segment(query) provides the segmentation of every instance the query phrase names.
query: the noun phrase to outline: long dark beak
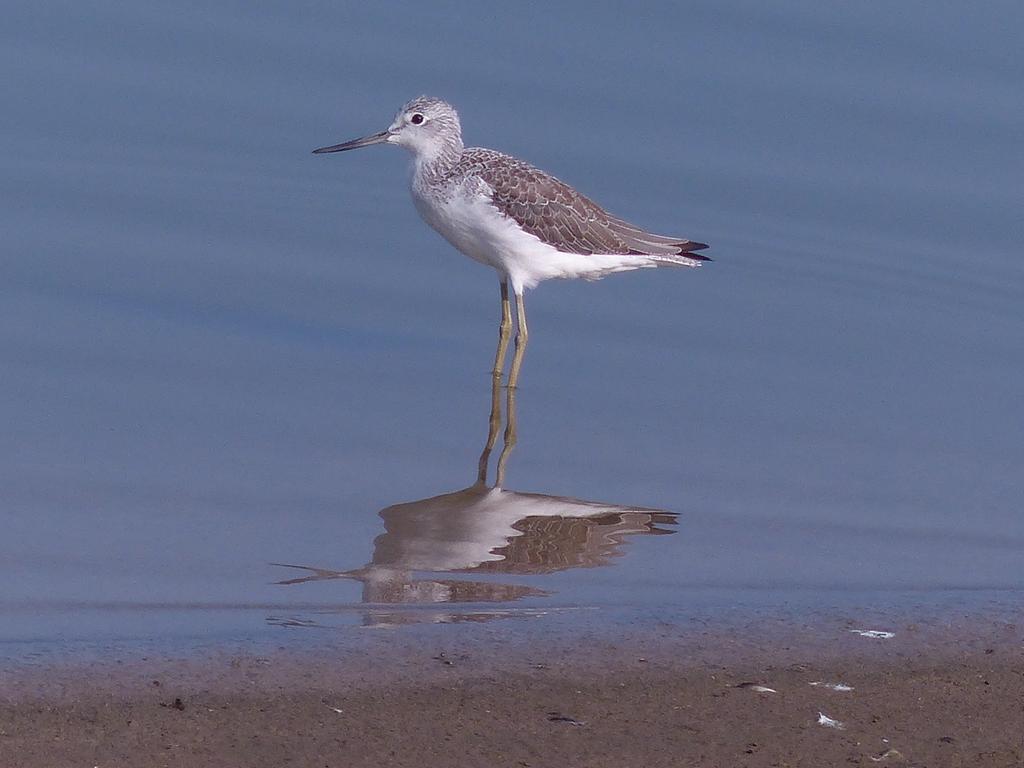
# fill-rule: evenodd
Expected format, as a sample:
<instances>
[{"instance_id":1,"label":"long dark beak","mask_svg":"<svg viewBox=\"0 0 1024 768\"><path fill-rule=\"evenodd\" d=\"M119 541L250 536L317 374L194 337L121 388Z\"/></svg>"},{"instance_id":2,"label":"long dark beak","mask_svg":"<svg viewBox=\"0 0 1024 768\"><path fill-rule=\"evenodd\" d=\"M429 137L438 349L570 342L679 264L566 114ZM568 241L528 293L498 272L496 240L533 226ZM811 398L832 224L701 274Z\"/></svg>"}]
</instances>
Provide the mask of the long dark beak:
<instances>
[{"instance_id":1,"label":"long dark beak","mask_svg":"<svg viewBox=\"0 0 1024 768\"><path fill-rule=\"evenodd\" d=\"M314 154L321 154L345 151L386 142L390 134L386 130L378 133L339 144L318 148L313 151Z\"/></svg>"}]
</instances>

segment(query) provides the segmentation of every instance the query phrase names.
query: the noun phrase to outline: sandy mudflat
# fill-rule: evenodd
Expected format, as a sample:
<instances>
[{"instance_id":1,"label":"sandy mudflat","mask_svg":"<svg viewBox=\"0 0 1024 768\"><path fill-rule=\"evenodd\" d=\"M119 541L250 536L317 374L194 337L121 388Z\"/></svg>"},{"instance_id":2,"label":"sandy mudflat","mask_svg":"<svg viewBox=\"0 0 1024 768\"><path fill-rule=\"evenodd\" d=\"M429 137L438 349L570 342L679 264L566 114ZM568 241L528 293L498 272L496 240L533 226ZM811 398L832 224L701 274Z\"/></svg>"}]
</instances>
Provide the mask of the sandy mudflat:
<instances>
[{"instance_id":1,"label":"sandy mudflat","mask_svg":"<svg viewBox=\"0 0 1024 768\"><path fill-rule=\"evenodd\" d=\"M139 659L7 671L0 685L0 766L397 766L1020 766L1024 765L1024 647L1020 630L1012 624L995 623L982 627L922 631L899 627L894 638L868 639L837 625L808 643L776 631L676 636L670 630L613 642L593 637L502 644L492 636L463 643L451 636L379 636L356 647L300 653L284 650L267 655L238 654L185 660ZM841 724L838 728L818 723L822 715ZM837 690L813 683L842 684L854 690Z\"/></svg>"}]
</instances>

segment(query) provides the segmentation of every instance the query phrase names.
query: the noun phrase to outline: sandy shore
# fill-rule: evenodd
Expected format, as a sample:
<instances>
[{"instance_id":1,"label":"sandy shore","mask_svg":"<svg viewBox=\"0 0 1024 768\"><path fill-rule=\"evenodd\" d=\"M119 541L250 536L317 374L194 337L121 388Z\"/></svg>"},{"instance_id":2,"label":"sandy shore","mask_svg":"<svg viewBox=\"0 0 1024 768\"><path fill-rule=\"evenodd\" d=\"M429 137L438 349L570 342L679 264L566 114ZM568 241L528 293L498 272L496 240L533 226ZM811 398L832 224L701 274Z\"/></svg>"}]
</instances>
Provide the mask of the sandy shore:
<instances>
[{"instance_id":1,"label":"sandy shore","mask_svg":"<svg viewBox=\"0 0 1024 768\"><path fill-rule=\"evenodd\" d=\"M299 653L283 650L264 656L245 654L176 660L150 658L6 671L0 689L0 765L5 766L422 766L1019 766L1024 765L1024 643L1016 625L1000 623L964 631L899 629L893 638L867 638L845 627L832 627L833 636L807 641L801 629L679 636L669 630L612 642L592 637L536 642L496 642L493 635L462 642L451 636L378 636L355 647Z\"/></svg>"}]
</instances>

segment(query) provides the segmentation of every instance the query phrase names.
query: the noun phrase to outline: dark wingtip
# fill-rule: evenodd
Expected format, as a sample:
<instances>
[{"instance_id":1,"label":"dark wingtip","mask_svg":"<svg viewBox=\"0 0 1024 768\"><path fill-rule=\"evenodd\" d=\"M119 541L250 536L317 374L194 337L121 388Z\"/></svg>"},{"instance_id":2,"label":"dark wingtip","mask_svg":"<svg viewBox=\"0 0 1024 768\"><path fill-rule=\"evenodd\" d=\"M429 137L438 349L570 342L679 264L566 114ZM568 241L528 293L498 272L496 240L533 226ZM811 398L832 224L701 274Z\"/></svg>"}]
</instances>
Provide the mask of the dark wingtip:
<instances>
[{"instance_id":1,"label":"dark wingtip","mask_svg":"<svg viewBox=\"0 0 1024 768\"><path fill-rule=\"evenodd\" d=\"M696 252L710 247L706 244L693 241L686 241L676 244L680 249L681 254L693 259L703 261L712 261L711 257Z\"/></svg>"}]
</instances>

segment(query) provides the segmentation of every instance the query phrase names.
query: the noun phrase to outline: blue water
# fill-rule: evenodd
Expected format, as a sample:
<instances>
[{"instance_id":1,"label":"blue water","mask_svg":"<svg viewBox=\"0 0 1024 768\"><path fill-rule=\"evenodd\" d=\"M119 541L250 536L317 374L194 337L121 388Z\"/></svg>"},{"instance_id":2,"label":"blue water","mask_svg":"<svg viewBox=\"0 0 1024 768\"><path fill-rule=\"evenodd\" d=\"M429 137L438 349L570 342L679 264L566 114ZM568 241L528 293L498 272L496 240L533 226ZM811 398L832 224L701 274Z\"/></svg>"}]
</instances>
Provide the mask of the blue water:
<instances>
[{"instance_id":1,"label":"blue water","mask_svg":"<svg viewBox=\"0 0 1024 768\"><path fill-rule=\"evenodd\" d=\"M610 608L673 616L741 602L766 609L793 593L812 608L896 593L1024 594L1024 283L1022 6L863 3L837 8L798 0L778 5L720 1L622 13L572 1L539 10L447 4L316 5L7 3L0 31L0 228L0 563L0 641L34 644L106 637L286 633L277 621L382 601L387 608L352 623L399 622L437 597L439 622L470 611ZM699 271L649 270L591 283L546 283L527 297L532 336L518 399L520 442L510 459L507 489L676 513L671 536L621 532L605 560L502 572L467 515L407 541L466 541L463 560L391 574L392 600L367 587L381 573L375 540L387 530L380 510L471 486L486 432L498 304L496 275L456 253L416 217L405 188L405 155L392 147L314 158L309 150L384 128L402 102L423 91L447 98L461 110L466 140L526 157L637 224L711 243L714 262ZM272 563L367 573L280 585L302 573ZM457 600L449 580L495 585Z\"/></svg>"}]
</instances>

